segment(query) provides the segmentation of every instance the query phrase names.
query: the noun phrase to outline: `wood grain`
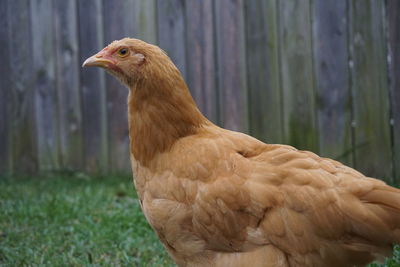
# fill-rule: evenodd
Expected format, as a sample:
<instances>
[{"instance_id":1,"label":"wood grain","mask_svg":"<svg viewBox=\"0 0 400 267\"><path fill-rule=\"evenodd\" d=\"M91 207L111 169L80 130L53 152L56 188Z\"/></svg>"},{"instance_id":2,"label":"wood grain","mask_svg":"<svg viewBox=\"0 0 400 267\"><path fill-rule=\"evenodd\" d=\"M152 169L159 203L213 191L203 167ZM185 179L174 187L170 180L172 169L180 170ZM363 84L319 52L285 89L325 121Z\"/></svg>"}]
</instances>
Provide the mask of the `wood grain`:
<instances>
[{"instance_id":1,"label":"wood grain","mask_svg":"<svg viewBox=\"0 0 400 267\"><path fill-rule=\"evenodd\" d=\"M59 137L57 119L57 101L55 64L56 64L54 56L55 51L54 42L52 1L48 0L30 0L31 14L32 40L33 72L33 84L35 88L35 115L37 136L38 148L39 166L41 170L50 170L59 169L60 165L59 158Z\"/></svg>"},{"instance_id":2,"label":"wood grain","mask_svg":"<svg viewBox=\"0 0 400 267\"><path fill-rule=\"evenodd\" d=\"M157 14L158 36L158 44L162 49L166 51L169 56L178 68L186 81L186 56L185 33L185 5L186 1L182 0L157 0Z\"/></svg>"},{"instance_id":3,"label":"wood grain","mask_svg":"<svg viewBox=\"0 0 400 267\"><path fill-rule=\"evenodd\" d=\"M134 21L133 27L135 28L134 33L132 37L140 39L153 44L157 44L157 19L156 0L144 0L146 1L139 0L135 0L133 9Z\"/></svg>"},{"instance_id":4,"label":"wood grain","mask_svg":"<svg viewBox=\"0 0 400 267\"><path fill-rule=\"evenodd\" d=\"M218 96L216 77L215 43L213 23L214 19L213 10L213 0L207 0L203 1L186 1L186 23L187 37L186 45L188 50L187 57L187 83L195 100L203 114L209 119L214 122L218 122L218 108L217 104Z\"/></svg>"},{"instance_id":5,"label":"wood grain","mask_svg":"<svg viewBox=\"0 0 400 267\"><path fill-rule=\"evenodd\" d=\"M1 81L0 86L0 175L9 172L11 167L11 131L11 116L10 112L12 111L11 100L11 88L12 84L11 77L10 55L11 57L9 42L9 33L8 8L8 1L0 1L0 57L2 60L2 64L0 64Z\"/></svg>"},{"instance_id":6,"label":"wood grain","mask_svg":"<svg viewBox=\"0 0 400 267\"><path fill-rule=\"evenodd\" d=\"M301 0L297 1L279 1L280 32L281 56L281 74L283 93L283 119L285 142L286 142L300 149L304 149L318 152L318 130L317 126L314 82L313 62L312 57L312 44L310 4L310 0Z\"/></svg>"},{"instance_id":7,"label":"wood grain","mask_svg":"<svg viewBox=\"0 0 400 267\"><path fill-rule=\"evenodd\" d=\"M80 78L79 73L80 65L78 51L78 41L77 8L75 1L54 1L54 21L56 58L57 82L57 94L58 120L60 144L60 154L61 168L69 170L80 170L84 166L83 157L82 126L82 116L80 90Z\"/></svg>"},{"instance_id":8,"label":"wood grain","mask_svg":"<svg viewBox=\"0 0 400 267\"><path fill-rule=\"evenodd\" d=\"M10 48L18 47L18 53L13 53L10 58L12 87L11 88L11 98L12 112L10 115L10 121L12 122L11 131L12 160L11 165L11 171L18 173L31 173L38 170L38 162L35 123L35 107L34 103L35 89L32 85L33 83L33 73L32 67L33 63L31 41L31 26L29 5L30 1L26 0L8 0L8 7L9 29L9 41Z\"/></svg>"},{"instance_id":9,"label":"wood grain","mask_svg":"<svg viewBox=\"0 0 400 267\"><path fill-rule=\"evenodd\" d=\"M119 172L129 170L130 163L129 156L129 140L127 114L127 101L128 89L122 85L119 81L112 76L107 74L106 77L108 133L109 147L108 149L110 158L109 159L110 167L113 172ZM121 39L124 37L134 35L134 18L131 14L133 10L133 0L122 1L114 2L106 0L103 1L104 33L104 47L113 41Z\"/></svg>"},{"instance_id":10,"label":"wood grain","mask_svg":"<svg viewBox=\"0 0 400 267\"><path fill-rule=\"evenodd\" d=\"M91 172L108 171L108 148L106 98L104 74L104 70L96 68L90 68L88 69L81 69L80 75L81 79L82 122L85 165L85 169ZM104 46L103 33L103 29L102 4L101 0L87 0L83 1L78 1L79 31L79 43L80 55L79 62L81 63L87 58L98 52Z\"/></svg>"},{"instance_id":11,"label":"wood grain","mask_svg":"<svg viewBox=\"0 0 400 267\"><path fill-rule=\"evenodd\" d=\"M351 1L350 18L350 40L352 64L352 86L354 117L355 167L366 175L385 179L389 181L392 177L391 142L390 136L389 115L388 87L386 53L386 46L383 13L383 1L372 1L357 0Z\"/></svg>"},{"instance_id":12,"label":"wood grain","mask_svg":"<svg viewBox=\"0 0 400 267\"><path fill-rule=\"evenodd\" d=\"M214 1L216 18L215 22L217 47L217 64L219 99L219 112L220 124L224 127L228 129L248 132L248 118L247 95L246 67L245 56L245 39L244 24L243 1L239 0L223 0L219 1Z\"/></svg>"},{"instance_id":13,"label":"wood grain","mask_svg":"<svg viewBox=\"0 0 400 267\"><path fill-rule=\"evenodd\" d=\"M392 125L392 131L394 174L394 179L397 184L400 184L400 1L394 0L388 0L386 9L387 15L388 38L389 48L389 54L390 96L392 117L390 121Z\"/></svg>"},{"instance_id":14,"label":"wood grain","mask_svg":"<svg viewBox=\"0 0 400 267\"><path fill-rule=\"evenodd\" d=\"M281 97L282 93L280 84L279 73L279 49L277 17L277 0L259 0L255 1L245 1L246 19L246 50L248 87L249 103L249 117L250 133L261 140L271 143L279 143L283 142L282 115L281 105L282 101Z\"/></svg>"},{"instance_id":15,"label":"wood grain","mask_svg":"<svg viewBox=\"0 0 400 267\"><path fill-rule=\"evenodd\" d=\"M346 164L352 164L353 152L352 146L351 111L351 92L349 86L349 79L348 54L347 39L346 2L333 0L318 0L314 2L312 18L314 18L313 29L313 45L317 96L318 128L319 132L320 152L322 156L336 159L341 161Z\"/></svg>"}]
</instances>

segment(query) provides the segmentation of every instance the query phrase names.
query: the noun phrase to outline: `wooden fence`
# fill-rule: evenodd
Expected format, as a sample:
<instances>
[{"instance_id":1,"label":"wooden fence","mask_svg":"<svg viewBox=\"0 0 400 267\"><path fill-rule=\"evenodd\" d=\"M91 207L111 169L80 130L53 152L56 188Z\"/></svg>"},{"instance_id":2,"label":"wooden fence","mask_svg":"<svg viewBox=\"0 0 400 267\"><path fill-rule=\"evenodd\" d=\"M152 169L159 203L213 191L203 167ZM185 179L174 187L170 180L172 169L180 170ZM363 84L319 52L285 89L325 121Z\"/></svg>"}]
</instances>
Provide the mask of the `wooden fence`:
<instances>
[{"instance_id":1,"label":"wooden fence","mask_svg":"<svg viewBox=\"0 0 400 267\"><path fill-rule=\"evenodd\" d=\"M71 170L108 172L129 171L128 136L126 109L127 90L101 69L80 69L82 61L113 40L128 36L139 38L160 45L170 56L184 75L200 108L211 120L227 128L247 132L269 143L286 143L340 160L367 174L391 181L400 180L400 0L355 0L167 0L0 0L0 172L32 172L43 170Z\"/></svg>"}]
</instances>

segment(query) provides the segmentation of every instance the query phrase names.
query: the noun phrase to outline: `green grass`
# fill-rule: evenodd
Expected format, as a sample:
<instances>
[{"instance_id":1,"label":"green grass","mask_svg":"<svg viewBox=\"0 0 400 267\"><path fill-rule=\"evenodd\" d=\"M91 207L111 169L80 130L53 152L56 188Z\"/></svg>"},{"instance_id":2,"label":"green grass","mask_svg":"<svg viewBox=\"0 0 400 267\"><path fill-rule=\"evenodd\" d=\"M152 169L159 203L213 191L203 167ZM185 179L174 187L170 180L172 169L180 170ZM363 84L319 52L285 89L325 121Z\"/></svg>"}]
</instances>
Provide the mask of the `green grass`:
<instances>
[{"instance_id":1,"label":"green grass","mask_svg":"<svg viewBox=\"0 0 400 267\"><path fill-rule=\"evenodd\" d=\"M170 266L174 265L146 221L140 209L130 177L90 177L83 175L53 175L31 178L0 178L0 266ZM400 247L397 247L393 258L387 259L384 265L376 264L370 266L377 267L389 266L391 267L400 266Z\"/></svg>"},{"instance_id":2,"label":"green grass","mask_svg":"<svg viewBox=\"0 0 400 267\"><path fill-rule=\"evenodd\" d=\"M124 177L93 178L82 176L54 176L26 179L20 178L8 179L0 179L0 266L173 266L172 262L143 216L131 182L131 178Z\"/></svg>"},{"instance_id":3,"label":"green grass","mask_svg":"<svg viewBox=\"0 0 400 267\"><path fill-rule=\"evenodd\" d=\"M375 263L369 265L369 267L399 267L400 265L400 246L399 245L395 246L392 258L387 258L383 264Z\"/></svg>"}]
</instances>

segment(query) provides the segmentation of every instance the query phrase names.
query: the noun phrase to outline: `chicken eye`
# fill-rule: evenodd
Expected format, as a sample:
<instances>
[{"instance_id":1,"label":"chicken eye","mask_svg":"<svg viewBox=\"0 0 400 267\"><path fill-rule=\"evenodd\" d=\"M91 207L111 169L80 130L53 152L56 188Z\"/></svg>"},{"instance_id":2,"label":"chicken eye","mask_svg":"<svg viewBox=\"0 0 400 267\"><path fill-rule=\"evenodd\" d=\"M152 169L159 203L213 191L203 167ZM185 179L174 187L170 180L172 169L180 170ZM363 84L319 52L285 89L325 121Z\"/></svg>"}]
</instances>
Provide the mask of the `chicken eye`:
<instances>
[{"instance_id":1,"label":"chicken eye","mask_svg":"<svg viewBox=\"0 0 400 267\"><path fill-rule=\"evenodd\" d=\"M122 57L124 57L128 55L129 51L127 48L122 48L118 50L118 55Z\"/></svg>"}]
</instances>

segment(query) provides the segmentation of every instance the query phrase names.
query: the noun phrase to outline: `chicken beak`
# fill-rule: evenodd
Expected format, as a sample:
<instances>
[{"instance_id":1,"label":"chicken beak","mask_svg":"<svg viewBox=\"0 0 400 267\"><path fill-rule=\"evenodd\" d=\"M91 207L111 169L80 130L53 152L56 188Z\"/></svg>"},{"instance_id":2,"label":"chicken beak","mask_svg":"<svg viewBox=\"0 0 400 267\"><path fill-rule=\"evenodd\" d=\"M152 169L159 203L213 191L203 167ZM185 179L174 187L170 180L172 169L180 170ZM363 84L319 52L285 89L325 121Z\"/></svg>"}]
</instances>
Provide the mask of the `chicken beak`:
<instances>
[{"instance_id":1,"label":"chicken beak","mask_svg":"<svg viewBox=\"0 0 400 267\"><path fill-rule=\"evenodd\" d=\"M96 54L96 55L90 57L86 59L82 65L82 67L90 67L95 66L97 67L108 68L115 64L114 63L114 62L109 59L105 58L100 54Z\"/></svg>"}]
</instances>

